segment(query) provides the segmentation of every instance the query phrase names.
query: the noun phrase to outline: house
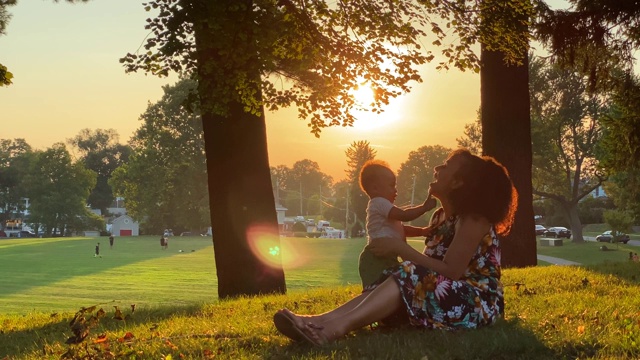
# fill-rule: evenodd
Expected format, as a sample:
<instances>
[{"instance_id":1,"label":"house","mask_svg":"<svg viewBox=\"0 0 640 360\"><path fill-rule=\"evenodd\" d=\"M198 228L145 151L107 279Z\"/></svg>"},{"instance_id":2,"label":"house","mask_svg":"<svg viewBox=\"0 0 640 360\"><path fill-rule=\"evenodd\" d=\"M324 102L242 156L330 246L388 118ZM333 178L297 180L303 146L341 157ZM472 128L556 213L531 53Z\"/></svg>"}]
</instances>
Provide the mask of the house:
<instances>
[{"instance_id":1,"label":"house","mask_svg":"<svg viewBox=\"0 0 640 360\"><path fill-rule=\"evenodd\" d=\"M121 215L113 220L111 227L111 234L115 236L139 236L139 223L133 220L130 216L126 215Z\"/></svg>"},{"instance_id":2,"label":"house","mask_svg":"<svg viewBox=\"0 0 640 360\"><path fill-rule=\"evenodd\" d=\"M276 203L276 207L278 226L281 233L284 230L285 226L285 210L289 210L278 203Z\"/></svg>"}]
</instances>

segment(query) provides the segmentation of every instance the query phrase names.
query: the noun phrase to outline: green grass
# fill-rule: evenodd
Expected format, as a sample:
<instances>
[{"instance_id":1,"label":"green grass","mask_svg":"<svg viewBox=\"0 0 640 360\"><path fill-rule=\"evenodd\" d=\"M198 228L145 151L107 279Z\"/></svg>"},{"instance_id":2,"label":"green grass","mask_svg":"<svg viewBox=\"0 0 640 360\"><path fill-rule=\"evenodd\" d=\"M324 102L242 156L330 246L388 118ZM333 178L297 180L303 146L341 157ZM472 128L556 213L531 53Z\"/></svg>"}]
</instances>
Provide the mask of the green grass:
<instances>
[{"instance_id":1,"label":"green grass","mask_svg":"<svg viewBox=\"0 0 640 360\"><path fill-rule=\"evenodd\" d=\"M168 250L162 250L156 237L118 238L113 250L108 249L108 240L101 238L103 258L92 257L96 239L79 238L0 240L0 359L59 359L66 353L67 358L136 359L419 359L634 359L640 358L640 264L609 257L625 251L598 252L596 243L544 248L558 253L548 255L568 258L573 253L582 252L582 263L588 258L596 264L585 266L553 266L503 270L506 310L504 319L495 326L476 331L448 332L365 328L326 348L316 349L293 343L276 332L270 319L278 308L288 307L302 313L315 313L332 309L360 292L355 261L365 240L283 239L281 246L287 278L288 294L217 301L212 244L208 238L172 238ZM96 304L107 312L89 329L87 338L79 345L68 345L64 342L73 334L69 324L76 311ZM126 320L117 320L114 306L118 306ZM96 309L82 314L89 322ZM422 242L412 241L413 246L420 248ZM131 311L130 304L137 304L135 312Z\"/></svg>"},{"instance_id":2,"label":"green grass","mask_svg":"<svg viewBox=\"0 0 640 360\"><path fill-rule=\"evenodd\" d=\"M107 238L68 238L0 240L0 282L0 314L24 314L30 312L47 312L74 311L80 307L112 300L125 304L135 304L139 307L186 306L208 303L217 299L217 282L212 242L207 237L172 237L167 250L161 250L157 236L117 237L114 248L110 250ZM308 290L309 288L358 284L357 259L365 240L361 238L349 240L282 238L280 243L288 290ZM565 240L562 247L537 247L540 254L562 258L585 264L595 264L607 261L626 261L629 251L637 251L630 245L607 245L611 251L599 251L601 243L587 242L578 245ZM101 242L101 259L93 256L95 243ZM422 240L412 239L409 244L420 250L424 247Z\"/></svg>"},{"instance_id":3,"label":"green grass","mask_svg":"<svg viewBox=\"0 0 640 360\"><path fill-rule=\"evenodd\" d=\"M214 301L217 297L217 282L212 241L206 237L171 237L167 251L160 248L159 237L117 237L113 249L108 248L108 238L68 238L0 240L0 291L0 313L22 314L33 311L46 312L73 311L82 306L114 300L128 305L135 303L140 308L147 306L177 306L199 304ZM288 289L297 290L359 283L356 259L364 244L364 239L349 240L282 238L281 245ZM94 258L95 242L101 242L101 258Z\"/></svg>"},{"instance_id":4,"label":"green grass","mask_svg":"<svg viewBox=\"0 0 640 360\"><path fill-rule=\"evenodd\" d=\"M567 239L563 239L563 246L540 246L538 240L537 252L538 254L556 257L577 262L586 265L591 265L606 262L615 262L628 261L629 251L636 252L640 251L637 246L621 244L613 244L590 241L586 241L582 243L574 243ZM603 251L599 248L607 246L608 251Z\"/></svg>"}]
</instances>

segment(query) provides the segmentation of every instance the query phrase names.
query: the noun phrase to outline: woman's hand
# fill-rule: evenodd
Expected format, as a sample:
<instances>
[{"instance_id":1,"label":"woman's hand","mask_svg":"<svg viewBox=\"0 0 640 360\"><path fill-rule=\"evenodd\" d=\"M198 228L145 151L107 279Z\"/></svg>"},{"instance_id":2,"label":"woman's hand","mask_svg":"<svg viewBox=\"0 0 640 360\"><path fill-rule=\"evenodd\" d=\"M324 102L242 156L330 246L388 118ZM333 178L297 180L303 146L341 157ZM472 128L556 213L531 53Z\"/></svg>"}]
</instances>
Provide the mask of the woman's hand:
<instances>
[{"instance_id":1,"label":"woman's hand","mask_svg":"<svg viewBox=\"0 0 640 360\"><path fill-rule=\"evenodd\" d=\"M367 247L375 256L381 256L398 255L398 247L405 243L401 241L396 239L384 238L379 238L377 239L372 239L370 244L367 245Z\"/></svg>"}]
</instances>

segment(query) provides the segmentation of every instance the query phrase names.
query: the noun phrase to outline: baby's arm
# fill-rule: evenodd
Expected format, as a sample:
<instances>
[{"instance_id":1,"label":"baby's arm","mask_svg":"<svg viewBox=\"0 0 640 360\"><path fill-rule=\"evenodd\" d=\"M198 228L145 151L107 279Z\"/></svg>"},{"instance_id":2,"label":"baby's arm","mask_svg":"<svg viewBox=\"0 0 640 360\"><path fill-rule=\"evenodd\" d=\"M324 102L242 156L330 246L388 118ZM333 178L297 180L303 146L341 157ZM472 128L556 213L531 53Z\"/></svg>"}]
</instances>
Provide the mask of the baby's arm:
<instances>
[{"instance_id":1,"label":"baby's arm","mask_svg":"<svg viewBox=\"0 0 640 360\"><path fill-rule=\"evenodd\" d=\"M403 225L406 238L407 237L425 236L430 236L431 234L438 226L444 219L441 219L443 213L441 208L433 212L430 222L429 226L423 227L418 227L407 225Z\"/></svg>"},{"instance_id":2,"label":"baby's arm","mask_svg":"<svg viewBox=\"0 0 640 360\"><path fill-rule=\"evenodd\" d=\"M435 207L437 203L433 197L429 196L424 202L424 203L418 206L401 209L395 206L393 206L389 212L388 217L389 219L403 221L409 221L417 219L417 218Z\"/></svg>"},{"instance_id":3,"label":"baby's arm","mask_svg":"<svg viewBox=\"0 0 640 360\"><path fill-rule=\"evenodd\" d=\"M425 237L429 235L432 229L432 227L431 226L423 227L418 227L406 225L404 225L404 229L405 237Z\"/></svg>"}]
</instances>

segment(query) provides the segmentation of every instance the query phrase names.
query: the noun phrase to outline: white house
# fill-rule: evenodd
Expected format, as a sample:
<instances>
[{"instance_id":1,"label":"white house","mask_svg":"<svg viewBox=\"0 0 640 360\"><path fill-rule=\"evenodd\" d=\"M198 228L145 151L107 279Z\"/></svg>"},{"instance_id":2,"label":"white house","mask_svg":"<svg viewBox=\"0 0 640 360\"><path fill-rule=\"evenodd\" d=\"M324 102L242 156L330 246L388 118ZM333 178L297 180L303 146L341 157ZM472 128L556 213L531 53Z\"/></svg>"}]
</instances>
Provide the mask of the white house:
<instances>
[{"instance_id":1,"label":"white house","mask_svg":"<svg viewBox=\"0 0 640 360\"><path fill-rule=\"evenodd\" d=\"M111 234L115 236L139 236L139 223L133 220L130 216L126 215L121 215L113 220L111 227Z\"/></svg>"},{"instance_id":2,"label":"white house","mask_svg":"<svg viewBox=\"0 0 640 360\"><path fill-rule=\"evenodd\" d=\"M276 203L276 207L278 226L280 231L284 230L285 218L285 210L289 210L278 203Z\"/></svg>"}]
</instances>

